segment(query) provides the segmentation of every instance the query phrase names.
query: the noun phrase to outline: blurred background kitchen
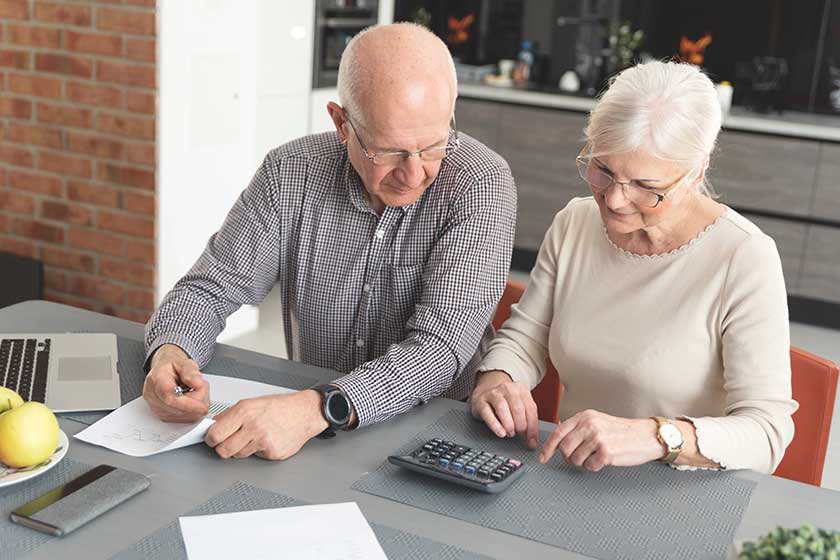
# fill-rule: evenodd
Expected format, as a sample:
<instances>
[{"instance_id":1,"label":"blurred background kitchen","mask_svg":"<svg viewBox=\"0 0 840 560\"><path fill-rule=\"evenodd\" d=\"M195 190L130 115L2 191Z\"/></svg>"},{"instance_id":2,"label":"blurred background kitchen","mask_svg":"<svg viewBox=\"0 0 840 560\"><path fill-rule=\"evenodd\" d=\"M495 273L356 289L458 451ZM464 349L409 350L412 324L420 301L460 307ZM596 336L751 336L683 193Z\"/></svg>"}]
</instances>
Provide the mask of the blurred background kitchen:
<instances>
[{"instance_id":1,"label":"blurred background kitchen","mask_svg":"<svg viewBox=\"0 0 840 560\"><path fill-rule=\"evenodd\" d=\"M840 363L840 0L109 0L0 0L0 306L31 298L43 298L143 322L159 300L191 266L269 149L293 138L333 128L324 106L336 97L337 66L348 39L369 25L408 20L429 27L445 41L455 58L459 77L458 126L502 155L511 165L519 192L518 224L511 276L525 282L549 221L572 197L588 195L573 165L588 112L614 72L645 59L682 59L702 67L715 82L726 117L710 176L723 201L748 217L774 238L782 256L795 345ZM276 355L284 353L277 298L270 296L261 307L245 307L231 318L221 341ZM834 429L823 485L840 489L840 430Z\"/></svg>"}]
</instances>

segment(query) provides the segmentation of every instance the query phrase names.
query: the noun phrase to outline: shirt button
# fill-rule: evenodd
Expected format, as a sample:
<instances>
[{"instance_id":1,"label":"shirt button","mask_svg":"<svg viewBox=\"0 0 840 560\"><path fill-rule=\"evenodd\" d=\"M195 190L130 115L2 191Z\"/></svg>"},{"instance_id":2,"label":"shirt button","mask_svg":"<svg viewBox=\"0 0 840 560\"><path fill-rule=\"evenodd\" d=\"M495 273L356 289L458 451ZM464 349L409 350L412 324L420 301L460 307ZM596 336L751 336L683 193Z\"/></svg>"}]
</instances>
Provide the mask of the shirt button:
<instances>
[{"instance_id":1,"label":"shirt button","mask_svg":"<svg viewBox=\"0 0 840 560\"><path fill-rule=\"evenodd\" d=\"M367 283L366 282L363 286L363 290L365 293L369 293L371 290L371 285Z\"/></svg>"},{"instance_id":2,"label":"shirt button","mask_svg":"<svg viewBox=\"0 0 840 560\"><path fill-rule=\"evenodd\" d=\"M385 233L386 232L382 229L378 229L375 231L375 235L376 239L380 240L384 237Z\"/></svg>"},{"instance_id":3,"label":"shirt button","mask_svg":"<svg viewBox=\"0 0 840 560\"><path fill-rule=\"evenodd\" d=\"M356 346L358 347L362 347L365 345L365 341L361 338L358 338L356 341Z\"/></svg>"}]
</instances>

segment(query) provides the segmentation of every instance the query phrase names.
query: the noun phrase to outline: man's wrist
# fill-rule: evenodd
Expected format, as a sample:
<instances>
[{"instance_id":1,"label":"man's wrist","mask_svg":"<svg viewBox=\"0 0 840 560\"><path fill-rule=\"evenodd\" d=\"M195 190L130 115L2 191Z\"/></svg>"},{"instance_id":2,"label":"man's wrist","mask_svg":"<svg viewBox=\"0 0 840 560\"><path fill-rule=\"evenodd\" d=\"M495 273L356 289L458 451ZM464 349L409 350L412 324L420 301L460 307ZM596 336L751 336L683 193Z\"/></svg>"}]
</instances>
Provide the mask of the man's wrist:
<instances>
[{"instance_id":1,"label":"man's wrist","mask_svg":"<svg viewBox=\"0 0 840 560\"><path fill-rule=\"evenodd\" d=\"M307 389L300 392L302 398L307 401L307 409L312 411L311 420L308 424L311 426L310 437L315 437L331 426L324 415L322 397L320 393L313 389Z\"/></svg>"},{"instance_id":2,"label":"man's wrist","mask_svg":"<svg viewBox=\"0 0 840 560\"><path fill-rule=\"evenodd\" d=\"M477 380L476 385L486 385L491 387L514 381L511 375L502 370L485 370L477 373Z\"/></svg>"},{"instance_id":3,"label":"man's wrist","mask_svg":"<svg viewBox=\"0 0 840 560\"><path fill-rule=\"evenodd\" d=\"M659 423L654 419L652 418L642 419L641 422L646 435L646 439L650 444L652 459L658 461L666 457L669 453L669 447L659 438Z\"/></svg>"},{"instance_id":4,"label":"man's wrist","mask_svg":"<svg viewBox=\"0 0 840 560\"><path fill-rule=\"evenodd\" d=\"M177 345L166 343L157 348L153 353L150 362L150 369L158 366L163 361L173 361L179 359L190 359L186 352Z\"/></svg>"}]
</instances>

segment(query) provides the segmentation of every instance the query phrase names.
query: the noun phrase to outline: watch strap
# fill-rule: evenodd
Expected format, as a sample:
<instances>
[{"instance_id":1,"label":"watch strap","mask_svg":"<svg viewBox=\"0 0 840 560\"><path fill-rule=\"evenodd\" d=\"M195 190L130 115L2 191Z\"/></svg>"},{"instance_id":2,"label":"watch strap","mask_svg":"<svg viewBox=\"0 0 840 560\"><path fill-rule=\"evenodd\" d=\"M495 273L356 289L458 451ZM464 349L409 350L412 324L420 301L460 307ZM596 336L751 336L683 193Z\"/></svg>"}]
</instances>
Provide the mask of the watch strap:
<instances>
[{"instance_id":1,"label":"watch strap","mask_svg":"<svg viewBox=\"0 0 840 560\"><path fill-rule=\"evenodd\" d=\"M673 463L680 454L682 447L671 447L669 443L664 438L661 433L661 429L665 424L675 425L666 418L658 416L652 416L651 418L657 422L657 437L660 442L661 443L666 446L668 453L663 457L658 460L665 463Z\"/></svg>"}]
</instances>

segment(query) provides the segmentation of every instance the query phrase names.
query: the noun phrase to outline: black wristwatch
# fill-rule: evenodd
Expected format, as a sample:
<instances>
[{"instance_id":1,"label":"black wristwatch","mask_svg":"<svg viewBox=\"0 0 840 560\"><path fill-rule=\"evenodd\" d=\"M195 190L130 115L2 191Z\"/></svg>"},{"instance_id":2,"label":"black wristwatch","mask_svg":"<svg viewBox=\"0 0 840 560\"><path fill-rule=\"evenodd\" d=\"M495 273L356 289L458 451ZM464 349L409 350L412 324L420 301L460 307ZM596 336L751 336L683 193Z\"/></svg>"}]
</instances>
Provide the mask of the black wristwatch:
<instances>
[{"instance_id":1,"label":"black wristwatch","mask_svg":"<svg viewBox=\"0 0 840 560\"><path fill-rule=\"evenodd\" d=\"M329 438L335 436L335 430L345 429L349 423L351 415L351 406L349 400L343 390L334 385L325 384L312 387L322 396L322 413L329 425L318 437L323 438Z\"/></svg>"}]
</instances>

